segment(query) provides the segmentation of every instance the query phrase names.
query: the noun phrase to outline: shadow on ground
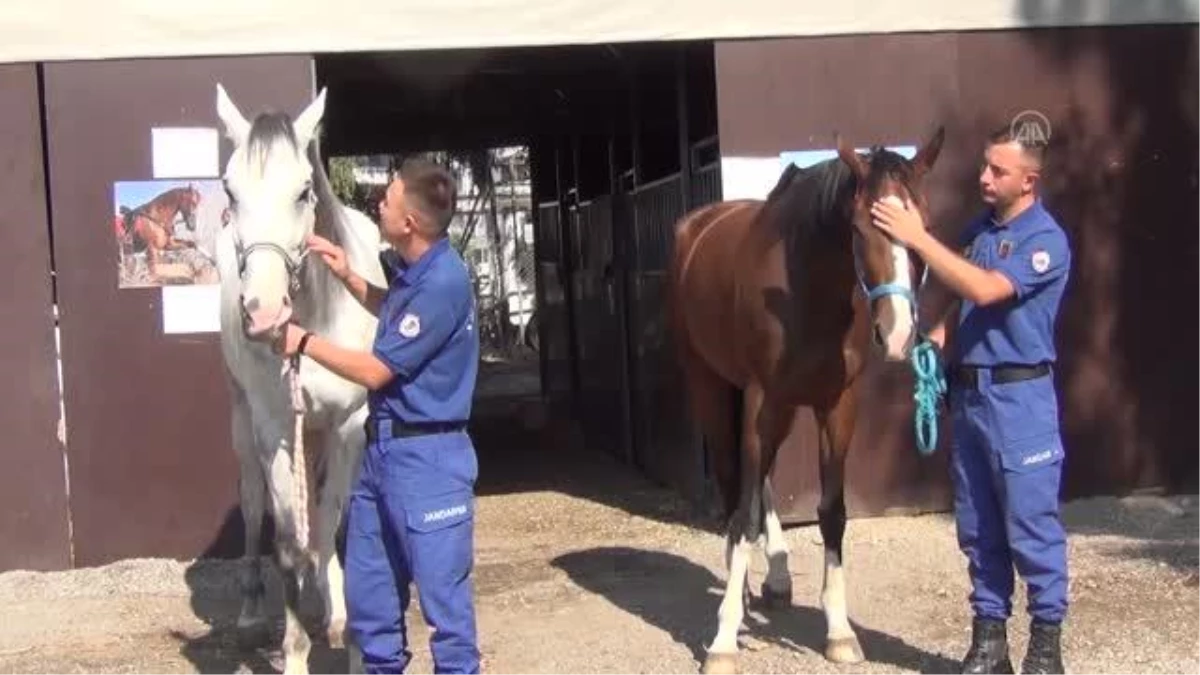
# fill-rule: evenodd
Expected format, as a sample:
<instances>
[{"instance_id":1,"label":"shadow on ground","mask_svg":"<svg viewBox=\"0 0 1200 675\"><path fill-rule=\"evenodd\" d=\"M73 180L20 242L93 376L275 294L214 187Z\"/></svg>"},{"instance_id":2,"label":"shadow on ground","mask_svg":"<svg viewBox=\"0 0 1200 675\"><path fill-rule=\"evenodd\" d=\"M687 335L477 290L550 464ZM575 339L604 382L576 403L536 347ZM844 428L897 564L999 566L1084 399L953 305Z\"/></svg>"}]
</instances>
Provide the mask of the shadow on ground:
<instances>
[{"instance_id":1,"label":"shadow on ground","mask_svg":"<svg viewBox=\"0 0 1200 675\"><path fill-rule=\"evenodd\" d=\"M283 611L282 588L270 556L273 531L268 514L263 534L263 574L266 591L265 611L271 626L270 634L253 639L240 634L236 624L241 602L239 577L242 561L230 557L228 541L243 541L243 520L237 507L231 509L208 551L186 569L185 579L189 589L192 612L209 627L206 633L196 635L172 630L171 635L180 645L180 652L200 673L280 673L284 669L280 647L283 635ZM302 619L308 623L312 644L309 657L310 672L347 672L348 657L344 648L332 648L314 619L318 614L320 601L315 587L310 581L306 587Z\"/></svg>"},{"instance_id":2,"label":"shadow on ground","mask_svg":"<svg viewBox=\"0 0 1200 675\"><path fill-rule=\"evenodd\" d=\"M569 553L551 560L551 565L565 572L575 584L608 600L618 607L669 633L676 642L688 648L698 665L703 663L706 643L711 639L724 585L710 570L683 557L667 553L622 547L606 547ZM794 605L783 609L762 609L755 594L744 621L750 637L787 650L810 651L822 656L824 648L825 625L822 611L814 607ZM928 652L890 635L854 624L867 661L925 673L954 673L958 663L943 656Z\"/></svg>"},{"instance_id":3,"label":"shadow on ground","mask_svg":"<svg viewBox=\"0 0 1200 675\"><path fill-rule=\"evenodd\" d=\"M1178 572L1191 575L1194 580L1200 567L1200 509L1195 495L1175 495L1167 496L1144 495L1119 498L1095 498L1075 500L1063 506L1063 522L1071 535L1108 536L1123 537L1133 541L1112 547L1109 556L1134 560L1144 559L1168 566Z\"/></svg>"},{"instance_id":4,"label":"shadow on ground","mask_svg":"<svg viewBox=\"0 0 1200 675\"><path fill-rule=\"evenodd\" d=\"M172 630L172 637L180 643L180 653L202 673L231 673L235 672L278 673L283 671L283 661L280 649L283 635L283 605L278 577L272 565L264 562L264 581L267 587L266 612L269 621L274 621L269 635L249 640L240 634L236 625L240 604L240 594L238 582L239 561L214 559L197 561L186 570L185 577L191 592L192 610L208 627L208 633L197 635ZM331 647L325 639L324 634L309 617L315 617L319 602L314 588L304 604L304 619L309 625L309 634L312 641L309 658L310 672L347 672L348 658L345 649Z\"/></svg>"}]
</instances>

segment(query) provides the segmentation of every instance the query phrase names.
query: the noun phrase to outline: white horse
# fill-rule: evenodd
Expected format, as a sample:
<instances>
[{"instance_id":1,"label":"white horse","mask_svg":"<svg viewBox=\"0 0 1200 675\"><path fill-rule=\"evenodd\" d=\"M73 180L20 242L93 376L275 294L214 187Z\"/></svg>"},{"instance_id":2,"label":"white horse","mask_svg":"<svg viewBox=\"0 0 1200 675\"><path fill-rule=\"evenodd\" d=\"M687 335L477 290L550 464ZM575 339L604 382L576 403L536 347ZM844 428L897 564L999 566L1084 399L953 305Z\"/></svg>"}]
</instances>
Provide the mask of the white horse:
<instances>
[{"instance_id":1,"label":"white horse","mask_svg":"<svg viewBox=\"0 0 1200 675\"><path fill-rule=\"evenodd\" d=\"M325 90L294 121L284 113L263 114L248 122L218 83L217 109L226 136L235 147L222 176L230 199L230 221L218 238L215 252L221 279L221 343L232 392L232 440L240 465L240 503L245 522L245 559L241 579L242 603L237 627L261 638L266 627L259 541L267 495L276 528L276 560L283 580L286 618L283 644L286 672L306 672L310 640L299 618L298 607L306 573L314 572L323 599L323 624L332 645L342 642L346 616L341 567L335 552L335 539L352 479L365 446L366 390L304 358L298 372L306 430L326 432L324 446L309 454L317 470L296 473L313 475L317 496L316 561L310 556L308 542L297 537L307 526L307 482L294 480L292 458L297 443L292 393L282 358L271 350L269 341L289 319L347 348L370 349L377 320L358 303L320 260L307 260L305 237L314 232L345 248L349 266L376 286L387 287L379 260L379 228L364 215L341 204L334 195L317 150L316 133L324 111ZM346 639L353 659L358 653Z\"/></svg>"}]
</instances>

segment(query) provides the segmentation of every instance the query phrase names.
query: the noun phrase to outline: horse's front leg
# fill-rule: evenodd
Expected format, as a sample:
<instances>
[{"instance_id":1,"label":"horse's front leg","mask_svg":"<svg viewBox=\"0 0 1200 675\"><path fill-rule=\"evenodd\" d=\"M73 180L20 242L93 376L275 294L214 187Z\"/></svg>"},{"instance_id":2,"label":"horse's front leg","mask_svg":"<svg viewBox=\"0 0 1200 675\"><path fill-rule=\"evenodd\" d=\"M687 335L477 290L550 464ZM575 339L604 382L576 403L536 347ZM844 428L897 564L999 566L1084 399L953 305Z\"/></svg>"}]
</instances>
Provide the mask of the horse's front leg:
<instances>
[{"instance_id":1,"label":"horse's front leg","mask_svg":"<svg viewBox=\"0 0 1200 675\"><path fill-rule=\"evenodd\" d=\"M142 237L146 245L146 257L148 270L151 276L157 280L162 280L159 273L159 266L163 264L162 254L169 242L169 237L162 227L152 224L146 224L141 231Z\"/></svg>"},{"instance_id":2,"label":"horse's front leg","mask_svg":"<svg viewBox=\"0 0 1200 675\"><path fill-rule=\"evenodd\" d=\"M241 639L248 644L256 645L266 640L269 635L264 609L265 587L263 580L260 544L266 497L265 473L255 440L249 408L244 395L235 388L233 393L232 424L232 439L239 464L239 484L240 506L244 523L244 549L240 583L242 598L237 624Z\"/></svg>"},{"instance_id":3,"label":"horse's front leg","mask_svg":"<svg viewBox=\"0 0 1200 675\"><path fill-rule=\"evenodd\" d=\"M308 659L311 643L300 617L300 603L304 577L311 563L307 548L307 542L300 542L297 536L296 518L298 509L307 509L309 505L296 503L289 445L292 433L281 436L268 468L269 484L276 527L275 548L276 559L282 581L285 610L285 629L282 647L285 660L284 673L308 673Z\"/></svg>"},{"instance_id":4,"label":"horse's front leg","mask_svg":"<svg viewBox=\"0 0 1200 675\"><path fill-rule=\"evenodd\" d=\"M853 434L856 403L855 384L845 391L831 409L815 411L820 431L820 469L821 499L818 507L819 525L824 544L824 578L821 598L827 624L826 659L838 663L858 663L864 659L862 648L848 618L846 598L846 582L843 567L843 539L847 519L844 498L844 474L845 460Z\"/></svg>"},{"instance_id":5,"label":"horse's front leg","mask_svg":"<svg viewBox=\"0 0 1200 675\"><path fill-rule=\"evenodd\" d=\"M765 551L768 569L761 592L763 601L768 607L788 607L792 601L793 585L788 563L790 551L776 509L775 499L769 473L762 484L765 533Z\"/></svg>"},{"instance_id":6,"label":"horse's front leg","mask_svg":"<svg viewBox=\"0 0 1200 675\"><path fill-rule=\"evenodd\" d=\"M710 647L704 666L704 673L731 673L737 671L736 659L738 651L737 636L744 617L750 556L756 543L763 533L766 513L763 487L775 454L790 425L788 408L772 397L765 396L762 388L755 384L748 387L743 398L743 419L740 449L740 496L737 508L730 522L726 556L729 575L725 594L719 610L719 631ZM787 596L790 600L790 576L786 572L786 553L782 560ZM775 578L771 587L773 592L783 593L782 583ZM776 538L782 542L781 527Z\"/></svg>"},{"instance_id":7,"label":"horse's front leg","mask_svg":"<svg viewBox=\"0 0 1200 675\"><path fill-rule=\"evenodd\" d=\"M366 441L364 427L367 412L365 407L353 413L338 429L327 434L324 451L326 473L319 500L318 542L321 573L318 577L324 608L324 624L329 644L335 647L349 643L349 638L345 633L346 615L343 568L337 554L336 546L337 532L343 520L351 482L359 464Z\"/></svg>"}]
</instances>

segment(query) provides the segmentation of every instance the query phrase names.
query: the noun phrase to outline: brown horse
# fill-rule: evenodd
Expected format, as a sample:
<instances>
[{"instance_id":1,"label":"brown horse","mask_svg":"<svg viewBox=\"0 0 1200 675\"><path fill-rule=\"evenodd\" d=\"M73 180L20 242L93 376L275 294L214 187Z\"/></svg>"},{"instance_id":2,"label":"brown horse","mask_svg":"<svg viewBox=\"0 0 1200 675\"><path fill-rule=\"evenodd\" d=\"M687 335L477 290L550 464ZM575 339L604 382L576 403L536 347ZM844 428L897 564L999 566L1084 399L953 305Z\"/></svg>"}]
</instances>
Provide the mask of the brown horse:
<instances>
[{"instance_id":1,"label":"brown horse","mask_svg":"<svg viewBox=\"0 0 1200 675\"><path fill-rule=\"evenodd\" d=\"M193 185L166 190L150 201L135 208L123 211L121 219L124 236L130 240L135 252L146 251L148 268L151 275L158 280L162 251L196 247L193 241L175 239L175 220L181 214L189 231L196 231L196 213L201 197L199 192Z\"/></svg>"},{"instance_id":2,"label":"brown horse","mask_svg":"<svg viewBox=\"0 0 1200 675\"><path fill-rule=\"evenodd\" d=\"M854 430L859 378L873 343L889 362L906 359L916 340L916 295L925 271L922 261L870 224L870 206L876 199L903 199L928 216L921 180L935 162L945 135L941 127L911 160L878 146L862 157L838 137L838 157L805 169L789 165L765 201L744 200L715 203L690 212L676 226L668 310L696 420L702 427L713 462L727 522L726 562L729 574L715 639L709 647L703 672L736 672L737 632L742 622L750 549L765 529L768 572L762 591L764 601L790 603L792 590L787 547L775 509L768 479L780 444L788 434L797 406L812 407L819 427L821 498L817 513L825 548L825 574L821 601L827 618L826 658L836 662L859 662L865 657L847 617L841 548L846 519L843 492L845 459Z\"/></svg>"}]
</instances>

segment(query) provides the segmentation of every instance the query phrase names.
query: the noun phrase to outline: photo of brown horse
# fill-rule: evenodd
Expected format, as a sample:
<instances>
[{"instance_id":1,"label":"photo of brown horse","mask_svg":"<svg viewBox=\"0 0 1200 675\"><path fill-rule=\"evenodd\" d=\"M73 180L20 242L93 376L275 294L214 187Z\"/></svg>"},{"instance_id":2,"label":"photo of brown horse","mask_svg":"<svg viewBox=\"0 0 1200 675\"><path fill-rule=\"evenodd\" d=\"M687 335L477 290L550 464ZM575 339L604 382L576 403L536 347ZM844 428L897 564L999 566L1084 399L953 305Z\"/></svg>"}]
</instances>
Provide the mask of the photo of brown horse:
<instances>
[{"instance_id":1,"label":"photo of brown horse","mask_svg":"<svg viewBox=\"0 0 1200 675\"><path fill-rule=\"evenodd\" d=\"M119 288L150 287L179 284L213 284L217 282L216 270L211 259L211 242L222 226L221 215L226 206L226 198L218 181L143 181L139 182L119 182L114 185L114 227L119 253Z\"/></svg>"}]
</instances>

